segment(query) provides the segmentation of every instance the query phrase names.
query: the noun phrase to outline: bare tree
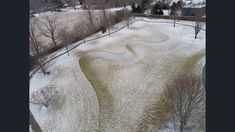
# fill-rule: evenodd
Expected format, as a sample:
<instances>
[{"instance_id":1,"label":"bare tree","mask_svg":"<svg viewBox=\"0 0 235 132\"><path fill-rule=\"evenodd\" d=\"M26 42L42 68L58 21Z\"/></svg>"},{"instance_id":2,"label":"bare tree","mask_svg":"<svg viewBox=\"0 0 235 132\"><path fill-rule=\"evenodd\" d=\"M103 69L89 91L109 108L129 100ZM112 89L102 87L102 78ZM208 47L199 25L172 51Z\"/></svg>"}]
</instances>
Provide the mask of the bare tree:
<instances>
[{"instance_id":1,"label":"bare tree","mask_svg":"<svg viewBox=\"0 0 235 132\"><path fill-rule=\"evenodd\" d=\"M173 16L174 22L174 28L176 24L176 21L179 19L177 19L180 14L179 12L181 11L179 9L175 9L175 12Z\"/></svg>"},{"instance_id":2,"label":"bare tree","mask_svg":"<svg viewBox=\"0 0 235 132\"><path fill-rule=\"evenodd\" d=\"M61 40L63 45L65 46L68 56L69 56L69 52L68 45L72 43L74 38L73 39L73 34L67 31L66 28L62 28L59 33L59 36Z\"/></svg>"},{"instance_id":3,"label":"bare tree","mask_svg":"<svg viewBox=\"0 0 235 132\"><path fill-rule=\"evenodd\" d=\"M86 34L85 29L85 26L84 28L85 24L76 23L74 27L75 33L76 34L80 37L78 38L82 38L85 45L86 42L85 37Z\"/></svg>"},{"instance_id":4,"label":"bare tree","mask_svg":"<svg viewBox=\"0 0 235 132\"><path fill-rule=\"evenodd\" d=\"M201 77L194 75L188 75L186 76L182 76L176 79L168 85L167 86L164 92L165 101L164 105L168 107L168 110L171 109L173 121L175 128L179 130L179 132L184 132L186 126L188 122L193 116L194 115L201 111L205 104L205 92Z\"/></svg>"},{"instance_id":5,"label":"bare tree","mask_svg":"<svg viewBox=\"0 0 235 132\"><path fill-rule=\"evenodd\" d=\"M56 88L55 86L47 86L42 88L41 88L37 91L33 92L31 95L30 103L42 105L46 107L48 107L50 102L52 99L56 94L57 93Z\"/></svg>"},{"instance_id":6,"label":"bare tree","mask_svg":"<svg viewBox=\"0 0 235 132\"><path fill-rule=\"evenodd\" d=\"M95 0L95 3L99 9L101 9L103 14L104 20L104 26L107 27L108 25L107 13L106 9L110 7L110 1L108 0Z\"/></svg>"},{"instance_id":7,"label":"bare tree","mask_svg":"<svg viewBox=\"0 0 235 132\"><path fill-rule=\"evenodd\" d=\"M107 22L108 25L107 26L109 37L111 33L110 32L110 31L113 26L115 22L115 16L111 13L110 13L107 18L108 21ZM103 19L103 21L104 21L104 20Z\"/></svg>"},{"instance_id":8,"label":"bare tree","mask_svg":"<svg viewBox=\"0 0 235 132\"><path fill-rule=\"evenodd\" d=\"M91 10L92 4L92 0L85 0L84 3L85 7L86 6L88 10L87 11L89 19L90 25L93 26L93 21L92 17L93 17Z\"/></svg>"},{"instance_id":9,"label":"bare tree","mask_svg":"<svg viewBox=\"0 0 235 132\"><path fill-rule=\"evenodd\" d=\"M197 36L204 24L203 20L202 22L203 11L199 9L196 9L195 14L195 28L194 26L195 34L195 38L196 40Z\"/></svg>"},{"instance_id":10,"label":"bare tree","mask_svg":"<svg viewBox=\"0 0 235 132\"><path fill-rule=\"evenodd\" d=\"M41 53L43 49L39 41L38 42L38 38L39 36L35 33L38 20L35 18L30 21L29 34L30 49L33 55L33 57L34 55L36 59L35 60L37 64L41 69L44 75L46 74L46 70L44 64L43 64L45 61L45 57L40 55L42 54Z\"/></svg>"},{"instance_id":11,"label":"bare tree","mask_svg":"<svg viewBox=\"0 0 235 132\"><path fill-rule=\"evenodd\" d=\"M126 23L128 28L129 28L130 23L130 19L131 15L129 11L125 9L124 11L123 9L124 15L124 19Z\"/></svg>"},{"instance_id":12,"label":"bare tree","mask_svg":"<svg viewBox=\"0 0 235 132\"><path fill-rule=\"evenodd\" d=\"M43 20L42 22L41 20L41 24L44 26L39 29L41 29L41 33L42 35L51 39L55 47L57 47L57 42L56 42L58 38L56 34L57 26L58 25L57 22L57 15L53 14L55 15L49 16L45 16Z\"/></svg>"},{"instance_id":13,"label":"bare tree","mask_svg":"<svg viewBox=\"0 0 235 132\"><path fill-rule=\"evenodd\" d=\"M178 17L180 14L181 7L177 6L177 5L174 1L171 7L171 10L170 15L173 15L174 25L175 28L176 21Z\"/></svg>"},{"instance_id":14,"label":"bare tree","mask_svg":"<svg viewBox=\"0 0 235 132\"><path fill-rule=\"evenodd\" d=\"M113 29L114 26L117 20L117 15L114 13L109 13L107 16L107 25L108 23L107 27L109 36L111 35L111 31L109 30ZM105 21L105 19L104 19L101 21ZM102 17L100 18L102 19ZM122 15L122 17L123 17L123 16Z\"/></svg>"},{"instance_id":15,"label":"bare tree","mask_svg":"<svg viewBox=\"0 0 235 132\"><path fill-rule=\"evenodd\" d=\"M178 9L176 9L174 16L173 14L174 22L174 28L176 23L176 22L179 15L180 10Z\"/></svg>"}]
</instances>

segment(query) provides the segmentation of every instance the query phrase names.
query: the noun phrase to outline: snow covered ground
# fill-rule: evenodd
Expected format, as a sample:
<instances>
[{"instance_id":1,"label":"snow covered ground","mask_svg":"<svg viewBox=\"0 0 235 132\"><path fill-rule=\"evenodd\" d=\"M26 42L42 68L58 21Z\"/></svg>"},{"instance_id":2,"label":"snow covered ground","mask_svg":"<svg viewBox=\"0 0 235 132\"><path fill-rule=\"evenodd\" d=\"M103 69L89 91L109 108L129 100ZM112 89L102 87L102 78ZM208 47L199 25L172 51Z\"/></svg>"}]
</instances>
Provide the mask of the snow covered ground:
<instances>
[{"instance_id":1,"label":"snow covered ground","mask_svg":"<svg viewBox=\"0 0 235 132\"><path fill-rule=\"evenodd\" d=\"M170 14L170 10L163 10L163 13L165 16L169 16Z\"/></svg>"},{"instance_id":2,"label":"snow covered ground","mask_svg":"<svg viewBox=\"0 0 235 132\"><path fill-rule=\"evenodd\" d=\"M178 25L174 28L172 23L152 23L140 21L131 25L129 29L125 28L109 37L98 39L79 46L70 52L70 56L64 55L53 61L48 69L51 73L50 75L44 75L39 71L33 76L30 82L30 94L43 86L52 85L56 86L58 93L52 101L48 108L46 108L34 104L30 104L30 108L36 119L44 131L49 132L82 132L89 131L126 132L138 131L138 124L142 121L144 113L147 107L157 102L159 95L164 88L167 81L171 80L180 74L194 72L200 75L205 61L205 31L200 31L197 39L194 39L194 28L182 25ZM159 22L170 21L161 19L157 20L152 19L147 21ZM186 24L190 24L193 22L178 21ZM66 49L53 53L58 54Z\"/></svg>"}]
</instances>

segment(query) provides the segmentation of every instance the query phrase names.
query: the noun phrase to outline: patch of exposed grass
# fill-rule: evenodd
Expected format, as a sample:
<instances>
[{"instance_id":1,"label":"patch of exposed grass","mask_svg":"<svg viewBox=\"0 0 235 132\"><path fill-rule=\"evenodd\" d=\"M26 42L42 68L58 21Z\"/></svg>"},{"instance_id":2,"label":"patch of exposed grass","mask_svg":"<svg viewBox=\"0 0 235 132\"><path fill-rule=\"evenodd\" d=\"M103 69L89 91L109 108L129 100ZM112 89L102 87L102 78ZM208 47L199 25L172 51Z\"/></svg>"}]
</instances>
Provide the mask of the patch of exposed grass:
<instances>
[{"instance_id":1,"label":"patch of exposed grass","mask_svg":"<svg viewBox=\"0 0 235 132\"><path fill-rule=\"evenodd\" d=\"M153 104L146 108L144 113L140 120L139 124L138 125L138 130L139 132L148 131L148 127L151 125L152 125L159 129L162 128L167 127L165 126L166 122L170 120L168 115L170 112L170 110L164 107L164 96L160 95L160 99L156 94L156 100L158 100L157 102ZM195 67L197 63L201 58L205 56L205 52L201 51L186 59L182 65L178 68L175 69L178 69L175 73L170 76L168 80L170 80L174 78L180 74L192 74L194 71ZM165 67L164 70L165 71L169 71L169 67ZM202 129L204 127L202 122Z\"/></svg>"},{"instance_id":2,"label":"patch of exposed grass","mask_svg":"<svg viewBox=\"0 0 235 132\"><path fill-rule=\"evenodd\" d=\"M131 53L135 54L135 52L130 45L126 45L126 47Z\"/></svg>"},{"instance_id":3,"label":"patch of exposed grass","mask_svg":"<svg viewBox=\"0 0 235 132\"><path fill-rule=\"evenodd\" d=\"M165 127L165 126L168 120L169 122L169 118L168 114L170 113L170 109L167 108L164 103L164 98L162 95L159 100L155 103L151 105L146 108L143 116L138 125L138 127L137 131L139 132L143 132L148 131L150 125L154 126L159 129Z\"/></svg>"},{"instance_id":4,"label":"patch of exposed grass","mask_svg":"<svg viewBox=\"0 0 235 132\"><path fill-rule=\"evenodd\" d=\"M194 72L195 67L197 63L201 58L205 56L205 54L202 50L201 52L199 52L194 55L193 56L188 58L185 62L182 68L182 71L180 71L184 74L189 74Z\"/></svg>"},{"instance_id":5,"label":"patch of exposed grass","mask_svg":"<svg viewBox=\"0 0 235 132\"><path fill-rule=\"evenodd\" d=\"M141 28L134 26L130 26L130 28L128 29L137 30Z\"/></svg>"},{"instance_id":6,"label":"patch of exposed grass","mask_svg":"<svg viewBox=\"0 0 235 132\"><path fill-rule=\"evenodd\" d=\"M108 123L107 120L111 118L112 114L112 113L114 109L112 98L112 96L109 92L106 85L99 79L98 75L97 75L93 72L91 67L89 65L89 61L87 58L83 57L82 56L79 60L79 63L82 70L86 77L89 81L93 87L97 95L98 100L99 104L99 112L100 114L99 125L101 128L99 129L103 129L104 128L106 123Z\"/></svg>"}]
</instances>

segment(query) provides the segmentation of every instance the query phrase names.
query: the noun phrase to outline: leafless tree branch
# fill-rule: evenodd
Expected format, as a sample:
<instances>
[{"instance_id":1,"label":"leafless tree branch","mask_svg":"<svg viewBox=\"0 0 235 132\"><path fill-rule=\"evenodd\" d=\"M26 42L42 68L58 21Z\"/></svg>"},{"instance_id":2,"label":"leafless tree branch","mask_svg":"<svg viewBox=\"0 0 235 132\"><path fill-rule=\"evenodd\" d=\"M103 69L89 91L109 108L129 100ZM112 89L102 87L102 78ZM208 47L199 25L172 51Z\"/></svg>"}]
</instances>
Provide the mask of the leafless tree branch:
<instances>
[{"instance_id":1,"label":"leafless tree branch","mask_svg":"<svg viewBox=\"0 0 235 132\"><path fill-rule=\"evenodd\" d=\"M42 24L41 29L40 27L41 33L42 35L51 39L55 47L57 47L57 42L56 42L58 38L57 34L56 33L57 28L58 26L57 19L57 15L55 14L52 16L46 16L42 17L45 18L41 21L39 22Z\"/></svg>"}]
</instances>

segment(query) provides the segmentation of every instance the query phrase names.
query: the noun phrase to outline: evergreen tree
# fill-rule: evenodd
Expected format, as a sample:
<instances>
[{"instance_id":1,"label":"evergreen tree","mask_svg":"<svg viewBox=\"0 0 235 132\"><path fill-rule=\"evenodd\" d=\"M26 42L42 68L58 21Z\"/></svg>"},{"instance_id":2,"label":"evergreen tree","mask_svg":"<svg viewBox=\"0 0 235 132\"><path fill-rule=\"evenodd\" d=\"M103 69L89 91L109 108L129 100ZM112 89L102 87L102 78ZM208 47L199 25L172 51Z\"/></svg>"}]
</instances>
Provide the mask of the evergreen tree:
<instances>
[{"instance_id":1,"label":"evergreen tree","mask_svg":"<svg viewBox=\"0 0 235 132\"><path fill-rule=\"evenodd\" d=\"M135 13L136 11L136 7L134 3L131 5L132 11L132 13Z\"/></svg>"},{"instance_id":2,"label":"evergreen tree","mask_svg":"<svg viewBox=\"0 0 235 132\"><path fill-rule=\"evenodd\" d=\"M139 5L137 5L136 12L137 13L143 13L143 8Z\"/></svg>"},{"instance_id":3,"label":"evergreen tree","mask_svg":"<svg viewBox=\"0 0 235 132\"><path fill-rule=\"evenodd\" d=\"M177 9L181 9L182 7L182 2L183 1L179 0L176 5L176 6Z\"/></svg>"},{"instance_id":4,"label":"evergreen tree","mask_svg":"<svg viewBox=\"0 0 235 132\"><path fill-rule=\"evenodd\" d=\"M163 11L161 10L163 9L161 9L157 11L157 14L160 15L164 15Z\"/></svg>"},{"instance_id":5,"label":"evergreen tree","mask_svg":"<svg viewBox=\"0 0 235 132\"><path fill-rule=\"evenodd\" d=\"M155 4L154 5L152 9L151 8L151 13L154 14L163 15L162 7L160 2L159 2Z\"/></svg>"},{"instance_id":6,"label":"evergreen tree","mask_svg":"<svg viewBox=\"0 0 235 132\"><path fill-rule=\"evenodd\" d=\"M174 1L171 7L171 10L170 15L175 15L177 10L177 6L175 2Z\"/></svg>"},{"instance_id":7,"label":"evergreen tree","mask_svg":"<svg viewBox=\"0 0 235 132\"><path fill-rule=\"evenodd\" d=\"M169 9L169 4L167 3L163 3L162 5L162 9Z\"/></svg>"},{"instance_id":8,"label":"evergreen tree","mask_svg":"<svg viewBox=\"0 0 235 132\"><path fill-rule=\"evenodd\" d=\"M142 0L141 6L143 10L146 10L148 5L150 4L150 0Z\"/></svg>"}]
</instances>

